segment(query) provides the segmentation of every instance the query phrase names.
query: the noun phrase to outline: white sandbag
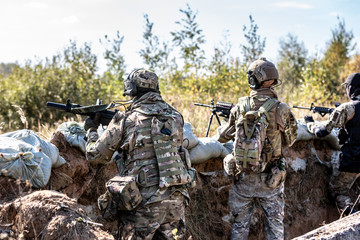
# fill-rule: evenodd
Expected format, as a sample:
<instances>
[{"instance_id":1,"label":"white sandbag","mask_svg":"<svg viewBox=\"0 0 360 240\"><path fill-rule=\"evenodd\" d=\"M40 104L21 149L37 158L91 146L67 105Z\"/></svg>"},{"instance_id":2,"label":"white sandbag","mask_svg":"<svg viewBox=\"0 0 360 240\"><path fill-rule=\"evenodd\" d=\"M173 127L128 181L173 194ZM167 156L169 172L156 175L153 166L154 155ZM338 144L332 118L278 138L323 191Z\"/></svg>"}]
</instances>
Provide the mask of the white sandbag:
<instances>
[{"instance_id":1,"label":"white sandbag","mask_svg":"<svg viewBox=\"0 0 360 240\"><path fill-rule=\"evenodd\" d=\"M24 130L19 130L11 132L6 133L1 135L0 136L7 137L15 138L16 139L21 140L31 145L36 148L41 149L41 151L45 153L51 160L52 164L52 168L56 168L66 163L66 161L59 155L59 151L57 147L51 143L40 138L35 132L31 130L23 129Z\"/></svg>"},{"instance_id":2,"label":"white sandbag","mask_svg":"<svg viewBox=\"0 0 360 240\"><path fill-rule=\"evenodd\" d=\"M297 137L296 141L307 141L313 139L317 139L326 141L331 145L333 149L338 150L340 150L340 146L338 140L338 129L333 129L331 133L328 135L324 137L320 138L313 134L309 132L306 124L300 121L299 120L297 124L298 128L297 133Z\"/></svg>"},{"instance_id":3,"label":"white sandbag","mask_svg":"<svg viewBox=\"0 0 360 240\"><path fill-rule=\"evenodd\" d=\"M11 137L0 137L0 175L2 175L25 181L28 180L33 187L37 188L41 188L45 186L48 182L51 174L51 168L52 162L50 158L43 152L37 148L21 140L16 139Z\"/></svg>"},{"instance_id":4,"label":"white sandbag","mask_svg":"<svg viewBox=\"0 0 360 240\"><path fill-rule=\"evenodd\" d=\"M227 150L227 154L228 154L232 153L234 146L234 142L231 140L227 142L223 144L222 144L226 149Z\"/></svg>"},{"instance_id":5,"label":"white sandbag","mask_svg":"<svg viewBox=\"0 0 360 240\"><path fill-rule=\"evenodd\" d=\"M76 147L82 151L85 155L86 151L86 142L84 138L86 135L86 130L85 132L82 122L81 124L77 122L71 121L73 122L65 122L58 126L57 131L59 131L63 133L66 139L66 140L70 145L71 146Z\"/></svg>"},{"instance_id":6,"label":"white sandbag","mask_svg":"<svg viewBox=\"0 0 360 240\"><path fill-rule=\"evenodd\" d=\"M315 138L316 136L308 131L306 124L302 124L298 122L297 126L298 126L297 134L297 138L296 141L307 141Z\"/></svg>"},{"instance_id":7,"label":"white sandbag","mask_svg":"<svg viewBox=\"0 0 360 240\"><path fill-rule=\"evenodd\" d=\"M195 147L199 142L199 141L196 135L193 134L193 129L192 125L188 122L185 122L183 127L184 135L183 147L189 150Z\"/></svg>"},{"instance_id":8,"label":"white sandbag","mask_svg":"<svg viewBox=\"0 0 360 240\"><path fill-rule=\"evenodd\" d=\"M218 141L208 137L203 137L205 138L198 138L198 144L193 148L189 150L191 162L193 164L198 164L206 161L212 159L220 157L223 158L229 153L229 150L227 149L219 142Z\"/></svg>"}]
</instances>

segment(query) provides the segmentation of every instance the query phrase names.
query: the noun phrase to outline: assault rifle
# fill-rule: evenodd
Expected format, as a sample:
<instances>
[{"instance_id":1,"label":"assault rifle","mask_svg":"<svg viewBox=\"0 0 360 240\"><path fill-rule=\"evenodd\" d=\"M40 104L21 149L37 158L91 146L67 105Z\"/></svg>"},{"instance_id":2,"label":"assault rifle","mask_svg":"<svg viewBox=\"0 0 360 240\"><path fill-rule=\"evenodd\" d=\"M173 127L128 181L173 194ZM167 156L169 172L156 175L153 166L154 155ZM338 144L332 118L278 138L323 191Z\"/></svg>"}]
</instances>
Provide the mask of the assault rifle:
<instances>
[{"instance_id":1,"label":"assault rifle","mask_svg":"<svg viewBox=\"0 0 360 240\"><path fill-rule=\"evenodd\" d=\"M69 98L66 103L66 104L50 102L47 102L46 106L50 108L52 108L68 112L70 113L82 115L89 116L93 119L98 112L100 114L99 123L105 126L109 125L110 122L115 114L118 110L112 111L107 109L110 109L116 107L116 103L105 104L101 104L100 100L97 101L96 105L84 106L77 104L72 104Z\"/></svg>"},{"instance_id":2,"label":"assault rifle","mask_svg":"<svg viewBox=\"0 0 360 240\"><path fill-rule=\"evenodd\" d=\"M327 114L331 114L333 112L334 108L328 108L319 106L315 106L312 102L310 107L306 107L296 106L294 104L293 108L306 109L307 109L314 112L314 113L318 113L323 117ZM339 103L334 103L335 107L337 107L341 104Z\"/></svg>"},{"instance_id":3,"label":"assault rifle","mask_svg":"<svg viewBox=\"0 0 360 240\"><path fill-rule=\"evenodd\" d=\"M232 103L224 102L220 101L215 104L217 105L214 105L214 100L211 100L211 105L204 104L198 103L194 103L194 105L199 106L206 107L210 108L210 110L212 113L209 119L208 126L206 134L206 137L208 137L209 132L213 117L215 115L216 118L220 126L221 124L219 117L220 116L225 118L229 118L231 110L232 109L234 105ZM217 114L219 111L219 115Z\"/></svg>"}]
</instances>

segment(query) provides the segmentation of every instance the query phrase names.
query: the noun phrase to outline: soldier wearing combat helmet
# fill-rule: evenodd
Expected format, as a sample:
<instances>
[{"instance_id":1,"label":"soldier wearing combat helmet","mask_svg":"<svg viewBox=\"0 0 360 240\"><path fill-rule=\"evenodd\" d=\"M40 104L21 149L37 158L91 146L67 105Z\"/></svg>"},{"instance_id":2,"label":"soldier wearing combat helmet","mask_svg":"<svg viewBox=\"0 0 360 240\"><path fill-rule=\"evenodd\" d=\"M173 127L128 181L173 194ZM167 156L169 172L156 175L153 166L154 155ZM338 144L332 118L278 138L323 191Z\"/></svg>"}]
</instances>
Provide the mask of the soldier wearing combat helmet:
<instances>
[{"instance_id":1,"label":"soldier wearing combat helmet","mask_svg":"<svg viewBox=\"0 0 360 240\"><path fill-rule=\"evenodd\" d=\"M360 73L354 73L349 75L343 84L346 88L347 95L351 102L344 103L339 106L332 112L327 121L318 123L313 121L311 116L305 116L305 120L309 131L319 137L324 137L330 133L335 128L340 128L338 138L341 145L340 165L337 169L336 167L330 180L330 189L331 193L335 199L338 206L345 214L348 214L357 211L357 207L353 206L353 202L348 195L348 192L355 181L359 176L360 170Z\"/></svg>"},{"instance_id":2,"label":"soldier wearing combat helmet","mask_svg":"<svg viewBox=\"0 0 360 240\"><path fill-rule=\"evenodd\" d=\"M224 164L225 171L234 179L233 187L229 193L230 218L232 223L232 232L231 239L247 239L249 233L250 221L255 206L259 204L264 212L266 239L284 239L284 227L283 223L284 213L284 185L286 170L281 148L292 145L295 141L297 134L297 125L296 120L288 105L279 101L274 88L278 83L278 72L274 64L262 58L253 62L249 67L247 74L249 86L252 90L249 97L242 97L232 110L228 122L217 129L217 139L221 142L226 142L234 139L234 152L225 157Z\"/></svg>"},{"instance_id":3,"label":"soldier wearing combat helmet","mask_svg":"<svg viewBox=\"0 0 360 240\"><path fill-rule=\"evenodd\" d=\"M118 239L150 239L154 238L173 239L183 239L185 231L185 207L189 199L187 188L192 182L194 178L194 173L191 167L186 150L181 147L183 139L183 126L184 122L181 114L175 109L163 100L160 94L157 75L149 70L137 69L130 73L124 84L125 89L124 95L132 97L132 103L125 112L117 112L104 133L99 137L96 131L98 124L96 119L86 118L84 127L87 131L87 158L92 164L107 163L113 156L119 167L119 175L108 181L106 185L108 191L98 199L99 206L106 218L112 218L116 212L119 223L119 234Z\"/></svg>"}]
</instances>

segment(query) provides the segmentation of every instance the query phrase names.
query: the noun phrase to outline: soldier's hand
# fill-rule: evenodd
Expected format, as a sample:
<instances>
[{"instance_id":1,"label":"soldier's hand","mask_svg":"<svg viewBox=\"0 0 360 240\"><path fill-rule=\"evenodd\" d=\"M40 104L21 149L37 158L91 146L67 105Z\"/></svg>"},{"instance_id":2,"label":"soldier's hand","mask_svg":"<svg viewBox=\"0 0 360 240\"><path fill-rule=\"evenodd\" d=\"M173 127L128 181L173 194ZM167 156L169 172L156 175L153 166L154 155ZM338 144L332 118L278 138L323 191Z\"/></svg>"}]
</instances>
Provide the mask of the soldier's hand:
<instances>
[{"instance_id":1,"label":"soldier's hand","mask_svg":"<svg viewBox=\"0 0 360 240\"><path fill-rule=\"evenodd\" d=\"M304 117L305 123L314 122L314 120L312 116L311 115L307 115Z\"/></svg>"},{"instance_id":2,"label":"soldier's hand","mask_svg":"<svg viewBox=\"0 0 360 240\"><path fill-rule=\"evenodd\" d=\"M339 144L342 145L347 141L349 136L345 129L341 128L339 131L338 136Z\"/></svg>"},{"instance_id":3,"label":"soldier's hand","mask_svg":"<svg viewBox=\"0 0 360 240\"><path fill-rule=\"evenodd\" d=\"M100 120L100 114L98 113L97 112L94 118L88 117L85 119L84 124L84 128L86 132L87 130L93 128L91 129L97 130L98 126L99 128L100 123L99 118Z\"/></svg>"}]
</instances>

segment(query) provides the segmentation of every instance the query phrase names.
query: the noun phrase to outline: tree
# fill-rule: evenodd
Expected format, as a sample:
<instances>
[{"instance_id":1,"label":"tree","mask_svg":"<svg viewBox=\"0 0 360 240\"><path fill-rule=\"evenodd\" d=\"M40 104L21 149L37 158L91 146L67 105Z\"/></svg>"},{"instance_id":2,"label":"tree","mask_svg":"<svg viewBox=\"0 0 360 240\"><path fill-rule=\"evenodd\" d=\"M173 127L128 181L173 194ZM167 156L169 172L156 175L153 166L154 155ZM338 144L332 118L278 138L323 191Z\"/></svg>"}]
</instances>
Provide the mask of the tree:
<instances>
[{"instance_id":1,"label":"tree","mask_svg":"<svg viewBox=\"0 0 360 240\"><path fill-rule=\"evenodd\" d=\"M244 24L243 28L244 36L246 40L247 44L245 45L241 44L240 46L242 51L243 59L245 64L249 64L253 61L257 59L261 56L264 51L265 47L266 38L265 37L262 41L260 35L257 34L258 29L258 25L255 22L252 17L252 15L249 15L250 23L250 25L249 30Z\"/></svg>"},{"instance_id":2,"label":"tree","mask_svg":"<svg viewBox=\"0 0 360 240\"><path fill-rule=\"evenodd\" d=\"M280 41L279 60L277 66L279 73L279 79L282 80L281 91L284 93L299 86L303 81L303 72L307 63L307 51L305 47L303 42L299 43L297 37L289 33L286 37L286 39L281 39ZM287 96L287 100L289 100L290 94L283 94Z\"/></svg>"},{"instance_id":3,"label":"tree","mask_svg":"<svg viewBox=\"0 0 360 240\"><path fill-rule=\"evenodd\" d=\"M338 24L332 31L332 36L329 42L322 61L323 65L326 70L325 79L326 77L326 83L325 87L327 91L329 91L332 97L334 97L339 94L338 87L342 81L340 79L340 75L343 70L343 68L349 59L351 51L355 49L356 44L351 44L354 37L352 31L347 31L345 25L345 21L338 18Z\"/></svg>"},{"instance_id":4,"label":"tree","mask_svg":"<svg viewBox=\"0 0 360 240\"><path fill-rule=\"evenodd\" d=\"M102 79L106 87L106 91L110 101L115 97L120 97L123 89L123 75L125 74L126 68L125 60L121 52L121 46L125 37L120 35L118 30L114 39L110 39L108 35L105 35L104 40L100 39L100 43L104 46L105 50L103 56L106 61L107 69L104 73Z\"/></svg>"},{"instance_id":5,"label":"tree","mask_svg":"<svg viewBox=\"0 0 360 240\"><path fill-rule=\"evenodd\" d=\"M163 71L169 67L168 59L171 49L169 49L168 44L164 42L161 48L158 36L153 34L153 27L154 23L150 22L149 18L147 14L144 15L145 23L145 27L143 35L143 41L145 48L140 50L140 56L144 59L144 63L148 65L150 70L157 72L156 70Z\"/></svg>"},{"instance_id":6,"label":"tree","mask_svg":"<svg viewBox=\"0 0 360 240\"><path fill-rule=\"evenodd\" d=\"M180 9L180 12L184 14L185 18L181 19L181 21L174 22L182 28L182 29L176 32L170 32L173 38L172 40L175 45L180 47L180 55L184 62L184 67L186 72L192 69L197 73L198 69L200 69L202 65L205 58L204 53L200 46L205 43L204 36L202 33L203 30L199 28L199 24L196 22L197 12L193 12L187 3L187 10Z\"/></svg>"},{"instance_id":7,"label":"tree","mask_svg":"<svg viewBox=\"0 0 360 240\"><path fill-rule=\"evenodd\" d=\"M7 75L11 73L12 69L14 69L15 65L16 66L18 65L15 63L0 63L0 76L2 76L3 74L3 76Z\"/></svg>"},{"instance_id":8,"label":"tree","mask_svg":"<svg viewBox=\"0 0 360 240\"><path fill-rule=\"evenodd\" d=\"M92 52L90 44L85 43L82 47L78 47L75 41L71 41L70 46L66 47L62 53L59 53L51 58L47 58L43 61L35 62L27 61L24 66L15 66L11 73L0 81L0 103L2 107L0 110L0 122L9 123L4 128L17 129L26 127L37 129L41 128L41 121L45 119L47 123L51 124L65 117L66 113L58 111L51 111L45 107L47 101L64 103L70 98L72 102L84 105L94 104L98 98L102 99L108 102L110 97L107 95L106 90L107 85L96 75L97 65L97 57ZM26 124L24 125L23 117L20 118L19 111L26 119Z\"/></svg>"}]
</instances>

